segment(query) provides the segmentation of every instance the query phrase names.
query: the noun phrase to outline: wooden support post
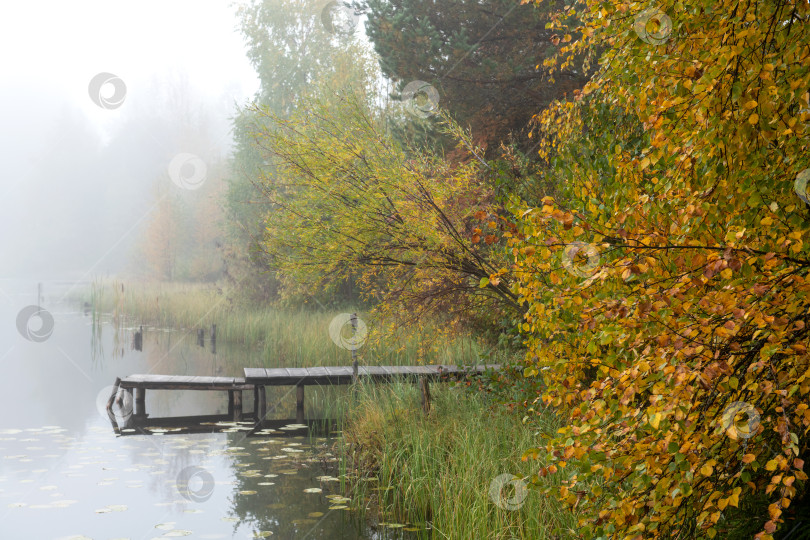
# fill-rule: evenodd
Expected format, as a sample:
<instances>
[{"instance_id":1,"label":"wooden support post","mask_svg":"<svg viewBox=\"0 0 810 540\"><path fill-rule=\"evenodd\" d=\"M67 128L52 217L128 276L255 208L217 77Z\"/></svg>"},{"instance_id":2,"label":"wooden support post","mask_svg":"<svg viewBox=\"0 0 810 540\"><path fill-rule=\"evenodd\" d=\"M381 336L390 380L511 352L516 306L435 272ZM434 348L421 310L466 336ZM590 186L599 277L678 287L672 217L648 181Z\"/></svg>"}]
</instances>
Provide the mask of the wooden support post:
<instances>
[{"instance_id":1,"label":"wooden support post","mask_svg":"<svg viewBox=\"0 0 810 540\"><path fill-rule=\"evenodd\" d=\"M258 413L259 407L259 386L254 384L253 389L253 416L257 421L259 417Z\"/></svg>"},{"instance_id":2,"label":"wooden support post","mask_svg":"<svg viewBox=\"0 0 810 540\"><path fill-rule=\"evenodd\" d=\"M429 386L429 380L423 376L419 378L419 384L421 392L421 402L424 413L428 414L430 410L430 402L431 400Z\"/></svg>"},{"instance_id":3,"label":"wooden support post","mask_svg":"<svg viewBox=\"0 0 810 540\"><path fill-rule=\"evenodd\" d=\"M106 408L108 415L113 415L112 411L112 407L114 403L116 396L118 392L121 381L121 379L117 377L113 386L112 391L107 403Z\"/></svg>"},{"instance_id":4,"label":"wooden support post","mask_svg":"<svg viewBox=\"0 0 810 540\"><path fill-rule=\"evenodd\" d=\"M145 410L145 395L146 389L141 387L135 387L135 416L141 417L146 415Z\"/></svg>"},{"instance_id":5,"label":"wooden support post","mask_svg":"<svg viewBox=\"0 0 810 540\"><path fill-rule=\"evenodd\" d=\"M243 417L242 402L242 390L234 390L233 393L234 394L233 405L234 409L233 414L233 419L236 421L241 421Z\"/></svg>"},{"instance_id":6,"label":"wooden support post","mask_svg":"<svg viewBox=\"0 0 810 540\"><path fill-rule=\"evenodd\" d=\"M228 390L228 411L227 413L230 418L233 418L234 412L234 390Z\"/></svg>"},{"instance_id":7,"label":"wooden support post","mask_svg":"<svg viewBox=\"0 0 810 540\"><path fill-rule=\"evenodd\" d=\"M265 388L262 384L261 386L257 385L258 390L259 388L258 397L259 398L258 405L258 412L259 416L257 420L263 423L267 414L266 397Z\"/></svg>"},{"instance_id":8,"label":"wooden support post","mask_svg":"<svg viewBox=\"0 0 810 540\"><path fill-rule=\"evenodd\" d=\"M304 422L304 384L298 384L296 390L297 390L296 407L296 422L300 424Z\"/></svg>"},{"instance_id":9,"label":"wooden support post","mask_svg":"<svg viewBox=\"0 0 810 540\"><path fill-rule=\"evenodd\" d=\"M212 324L211 326L210 333L210 339L212 344L215 344L216 340L216 324Z\"/></svg>"},{"instance_id":10,"label":"wooden support post","mask_svg":"<svg viewBox=\"0 0 810 540\"><path fill-rule=\"evenodd\" d=\"M197 345L201 347L204 347L205 343L204 342L204 330L202 329L198 329L197 332Z\"/></svg>"}]
</instances>

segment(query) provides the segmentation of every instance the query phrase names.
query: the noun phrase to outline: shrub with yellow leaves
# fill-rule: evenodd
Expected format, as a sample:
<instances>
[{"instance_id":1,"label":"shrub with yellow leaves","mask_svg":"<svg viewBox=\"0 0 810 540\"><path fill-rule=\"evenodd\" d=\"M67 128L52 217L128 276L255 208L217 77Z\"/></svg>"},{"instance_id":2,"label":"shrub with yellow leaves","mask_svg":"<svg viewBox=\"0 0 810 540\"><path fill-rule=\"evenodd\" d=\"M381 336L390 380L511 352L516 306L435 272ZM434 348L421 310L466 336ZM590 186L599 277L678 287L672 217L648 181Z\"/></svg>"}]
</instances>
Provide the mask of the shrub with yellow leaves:
<instances>
[{"instance_id":1,"label":"shrub with yellow leaves","mask_svg":"<svg viewBox=\"0 0 810 540\"><path fill-rule=\"evenodd\" d=\"M563 479L559 495L581 514L580 533L587 538L726 538L729 514L753 496L768 499L756 538L771 539L804 486L810 424L810 359L807 352L810 317L810 250L805 242L810 226L807 196L810 42L806 24L810 11L807 1L666 1L654 8L614 0L576 2L554 17L554 33L574 36L548 64L563 68L584 53L600 63L597 75L573 101L555 103L535 119L541 157L561 184L558 194L531 208L515 198L510 205L519 233L510 238L516 293L529 309L522 328L528 336L527 377L543 377L542 401L563 411L571 421L543 446L541 476L553 467Z\"/></svg>"}]
</instances>

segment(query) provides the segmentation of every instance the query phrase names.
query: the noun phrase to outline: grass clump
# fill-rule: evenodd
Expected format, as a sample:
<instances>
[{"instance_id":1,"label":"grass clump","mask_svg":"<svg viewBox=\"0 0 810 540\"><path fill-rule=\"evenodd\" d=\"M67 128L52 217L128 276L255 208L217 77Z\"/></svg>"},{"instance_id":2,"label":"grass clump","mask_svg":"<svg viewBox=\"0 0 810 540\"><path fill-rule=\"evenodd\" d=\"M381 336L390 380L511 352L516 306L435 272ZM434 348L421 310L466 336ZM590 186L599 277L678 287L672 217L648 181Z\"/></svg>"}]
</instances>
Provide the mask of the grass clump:
<instances>
[{"instance_id":1,"label":"grass clump","mask_svg":"<svg viewBox=\"0 0 810 540\"><path fill-rule=\"evenodd\" d=\"M420 408L420 396L415 384L400 383L383 385L363 384L355 397L347 397L348 417L343 429L342 463L350 483L349 490L360 506L376 514L371 516L383 522L410 525L423 531L423 538L529 539L566 538L573 535L575 518L554 500L544 497L532 486L532 480L558 484L554 475L537 480L538 462L520 460L524 450L535 447L540 431L556 430L556 420L550 415L536 426L525 426L516 414L495 403L491 396L462 385L432 384L433 401L430 413L426 418Z\"/></svg>"}]
</instances>

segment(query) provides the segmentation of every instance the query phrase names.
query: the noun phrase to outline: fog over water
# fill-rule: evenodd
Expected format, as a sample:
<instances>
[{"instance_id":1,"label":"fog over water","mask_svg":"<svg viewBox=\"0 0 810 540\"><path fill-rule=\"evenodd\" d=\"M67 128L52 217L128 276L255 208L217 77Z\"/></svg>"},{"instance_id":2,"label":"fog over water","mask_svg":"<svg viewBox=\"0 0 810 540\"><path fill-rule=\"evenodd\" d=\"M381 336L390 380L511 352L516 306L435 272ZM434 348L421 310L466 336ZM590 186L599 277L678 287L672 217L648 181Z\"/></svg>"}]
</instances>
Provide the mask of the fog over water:
<instances>
[{"instance_id":1,"label":"fog over water","mask_svg":"<svg viewBox=\"0 0 810 540\"><path fill-rule=\"evenodd\" d=\"M237 105L245 103L258 89L258 80L245 55L243 39L237 32L234 8L225 1L194 1L160 2L72 2L4 3L0 10L0 120L0 144L3 167L0 184L0 276L7 278L53 279L87 279L133 269L133 249L154 206L155 192L161 181L169 182L167 171L172 159L183 152L197 155L205 164L223 163L231 145L230 120ZM90 81L100 73L110 73L123 82L123 86L102 85L97 94L102 106L91 99Z\"/></svg>"}]
</instances>

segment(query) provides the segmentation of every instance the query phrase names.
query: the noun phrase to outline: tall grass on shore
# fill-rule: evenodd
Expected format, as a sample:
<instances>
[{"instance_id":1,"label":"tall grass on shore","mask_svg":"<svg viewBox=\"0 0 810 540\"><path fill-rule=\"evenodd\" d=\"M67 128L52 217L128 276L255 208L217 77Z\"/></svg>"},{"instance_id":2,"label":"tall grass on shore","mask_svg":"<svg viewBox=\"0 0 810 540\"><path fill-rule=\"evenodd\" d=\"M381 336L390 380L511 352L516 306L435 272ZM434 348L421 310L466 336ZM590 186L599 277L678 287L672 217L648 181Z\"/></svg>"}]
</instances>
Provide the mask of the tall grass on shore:
<instances>
[{"instance_id":1,"label":"tall grass on shore","mask_svg":"<svg viewBox=\"0 0 810 540\"><path fill-rule=\"evenodd\" d=\"M266 367L346 365L352 361L349 351L336 345L329 335L330 322L341 312L307 308L246 307L233 304L225 292L214 284L156 283L107 281L94 283L87 295L92 305L94 320L100 319L100 313L111 314L115 322L125 319L133 326L141 324L164 328L192 330L202 328L207 331L216 323L218 343L239 344L262 352ZM452 364L479 362L487 353L487 346L468 336L447 336L439 320L425 325L417 331L405 329L390 332L391 324L367 320L368 338L358 351L361 363L369 365ZM358 311L348 305L344 312ZM360 319L368 319L367 315L359 312Z\"/></svg>"},{"instance_id":2,"label":"tall grass on shore","mask_svg":"<svg viewBox=\"0 0 810 540\"><path fill-rule=\"evenodd\" d=\"M445 539L550 539L573 537L575 518L556 501L544 497L531 488L524 492L518 487L520 481L508 482L508 473L522 479L537 473L537 461L521 461L522 452L537 445L538 431L556 430L556 421L550 416L540 425L532 428L523 424L517 415L495 405L488 396L463 386L433 385L433 407L426 418L419 407L419 393L412 383L382 385L362 384L356 397L347 396L344 405L349 416L343 430L342 459L344 472L350 480L348 488L358 507L376 511L381 522L416 527L423 531L422 538ZM550 476L543 480L552 483L556 480Z\"/></svg>"}]
</instances>

